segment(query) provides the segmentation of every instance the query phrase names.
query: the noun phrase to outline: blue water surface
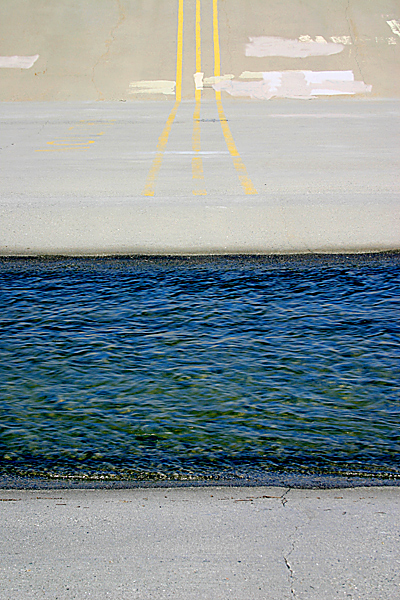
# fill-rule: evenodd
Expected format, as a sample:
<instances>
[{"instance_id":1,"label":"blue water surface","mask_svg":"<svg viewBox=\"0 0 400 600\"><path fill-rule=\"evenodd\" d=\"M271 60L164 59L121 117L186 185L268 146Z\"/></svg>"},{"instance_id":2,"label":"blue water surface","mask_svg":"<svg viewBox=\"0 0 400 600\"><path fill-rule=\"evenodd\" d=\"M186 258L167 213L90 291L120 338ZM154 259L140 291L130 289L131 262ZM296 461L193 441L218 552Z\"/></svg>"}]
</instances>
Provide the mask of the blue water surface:
<instances>
[{"instance_id":1,"label":"blue water surface","mask_svg":"<svg viewBox=\"0 0 400 600\"><path fill-rule=\"evenodd\" d=\"M377 475L381 477L400 477L400 327L399 322L400 254L296 257L256 257L41 259L2 259L0 265L0 473L27 476L149 480L236 477L256 478L270 472Z\"/></svg>"}]
</instances>

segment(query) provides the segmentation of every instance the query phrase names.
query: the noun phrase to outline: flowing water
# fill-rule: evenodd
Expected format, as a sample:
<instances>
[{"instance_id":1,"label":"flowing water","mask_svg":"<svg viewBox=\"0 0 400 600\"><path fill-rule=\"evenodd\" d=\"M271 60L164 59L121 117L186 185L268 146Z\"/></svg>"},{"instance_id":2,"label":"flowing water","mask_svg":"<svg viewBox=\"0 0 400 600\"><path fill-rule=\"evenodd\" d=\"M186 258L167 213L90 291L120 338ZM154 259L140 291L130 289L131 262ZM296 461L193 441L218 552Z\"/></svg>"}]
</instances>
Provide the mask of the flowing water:
<instances>
[{"instance_id":1,"label":"flowing water","mask_svg":"<svg viewBox=\"0 0 400 600\"><path fill-rule=\"evenodd\" d=\"M400 327L399 322L400 254L343 256L283 257L36 259L4 259L0 261L0 470L3 475L147 480L258 477L266 473L303 473L375 475L393 478L400 477Z\"/></svg>"}]
</instances>

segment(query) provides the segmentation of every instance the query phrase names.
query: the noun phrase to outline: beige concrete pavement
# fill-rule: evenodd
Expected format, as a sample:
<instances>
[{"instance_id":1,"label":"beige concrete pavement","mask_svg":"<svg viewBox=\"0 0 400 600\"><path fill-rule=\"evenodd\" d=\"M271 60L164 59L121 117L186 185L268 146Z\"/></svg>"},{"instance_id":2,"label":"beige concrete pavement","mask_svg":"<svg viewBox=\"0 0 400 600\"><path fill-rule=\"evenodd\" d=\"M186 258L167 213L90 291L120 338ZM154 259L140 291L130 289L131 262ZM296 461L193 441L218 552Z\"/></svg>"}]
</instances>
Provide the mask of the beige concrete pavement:
<instances>
[{"instance_id":1,"label":"beige concrete pavement","mask_svg":"<svg viewBox=\"0 0 400 600\"><path fill-rule=\"evenodd\" d=\"M40 56L30 69L0 68L0 101L51 101L165 99L164 94L144 95L131 94L130 83L145 80L176 80L178 0L8 0L0 4L0 56ZM293 70L333 71L352 70L356 79L372 86L372 97L398 98L400 94L399 70L400 66L400 37L396 25L400 20L400 9L397 0L291 0L266 2L262 0L218 0L218 19L221 54L221 75L231 74L238 78L245 71L255 72ZM313 55L306 57L269 56L263 57L246 56L245 49L250 37L273 36L293 40L308 37L319 44L332 43L332 38L343 45L342 51L332 55ZM196 71L195 50L195 0L183 0L183 63L182 98L194 99L193 75ZM202 70L206 78L214 75L213 0L201 0ZM209 89L204 99L213 95Z\"/></svg>"}]
</instances>

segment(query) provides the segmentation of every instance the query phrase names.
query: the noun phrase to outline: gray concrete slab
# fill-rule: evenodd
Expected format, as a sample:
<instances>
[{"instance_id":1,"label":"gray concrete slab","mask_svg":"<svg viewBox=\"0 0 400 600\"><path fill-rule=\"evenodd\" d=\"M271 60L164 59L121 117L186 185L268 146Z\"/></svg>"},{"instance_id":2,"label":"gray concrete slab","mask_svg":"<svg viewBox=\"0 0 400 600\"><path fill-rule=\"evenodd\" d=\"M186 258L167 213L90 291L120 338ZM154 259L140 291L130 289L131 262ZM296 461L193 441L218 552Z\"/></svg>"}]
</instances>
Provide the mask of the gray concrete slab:
<instances>
[{"instance_id":1,"label":"gray concrete slab","mask_svg":"<svg viewBox=\"0 0 400 600\"><path fill-rule=\"evenodd\" d=\"M400 492L398 488L369 488L322 490L290 490L282 488L214 488L195 488L110 490L1 490L0 495L2 533L0 545L0 596L7 600L37 598L108 598L118 600L137 598L177 599L224 598L243 600L285 599L330 600L337 598L364 600L398 600L400 587L399 564L400 560L399 525Z\"/></svg>"}]
</instances>

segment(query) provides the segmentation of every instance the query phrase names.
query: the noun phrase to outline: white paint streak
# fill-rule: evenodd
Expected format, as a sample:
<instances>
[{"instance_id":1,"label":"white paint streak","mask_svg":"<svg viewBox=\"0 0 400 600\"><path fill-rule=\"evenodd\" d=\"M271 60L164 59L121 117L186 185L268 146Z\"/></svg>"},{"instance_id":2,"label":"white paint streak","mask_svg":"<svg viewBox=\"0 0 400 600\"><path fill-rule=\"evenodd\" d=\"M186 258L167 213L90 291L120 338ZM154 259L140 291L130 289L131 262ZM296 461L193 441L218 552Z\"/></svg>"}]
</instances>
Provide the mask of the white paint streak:
<instances>
[{"instance_id":1,"label":"white paint streak","mask_svg":"<svg viewBox=\"0 0 400 600\"><path fill-rule=\"evenodd\" d=\"M396 20L393 19L393 20L386 21L389 26L394 34L399 36L400 38L400 22Z\"/></svg>"},{"instance_id":2,"label":"white paint streak","mask_svg":"<svg viewBox=\"0 0 400 600\"><path fill-rule=\"evenodd\" d=\"M201 90L205 88L212 88L214 84L225 81L228 81L234 79L234 74L228 74L220 76L213 76L204 78L204 73L194 73L195 88Z\"/></svg>"},{"instance_id":3,"label":"white paint streak","mask_svg":"<svg viewBox=\"0 0 400 600\"><path fill-rule=\"evenodd\" d=\"M196 90L202 90L203 88L203 81L204 73L200 72L196 72L194 75L194 79L195 87Z\"/></svg>"},{"instance_id":4,"label":"white paint streak","mask_svg":"<svg viewBox=\"0 0 400 600\"><path fill-rule=\"evenodd\" d=\"M215 84L220 82L227 81L234 79L234 75L230 74L225 74L227 75L217 76L213 76L206 78L204 78L204 87L211 87Z\"/></svg>"},{"instance_id":5,"label":"white paint streak","mask_svg":"<svg viewBox=\"0 0 400 600\"><path fill-rule=\"evenodd\" d=\"M316 56L331 55L339 53L343 50L343 45L335 43L328 43L322 36L318 36L315 42L308 36L302 36L298 39L288 39L277 37L270 37L262 36L260 37L250 37L245 49L246 56L263 57L271 56L294 57L304 58L311 56Z\"/></svg>"},{"instance_id":6,"label":"white paint streak","mask_svg":"<svg viewBox=\"0 0 400 600\"><path fill-rule=\"evenodd\" d=\"M293 114L287 113L276 113L274 114L269 114L267 118L310 118L317 119L330 118L341 119L345 118L358 119L368 119L371 117L368 115L353 113L297 113Z\"/></svg>"},{"instance_id":7,"label":"white paint streak","mask_svg":"<svg viewBox=\"0 0 400 600\"><path fill-rule=\"evenodd\" d=\"M349 70L345 71L303 71L307 84L313 84L315 83L322 84L328 81L332 82L341 81L339 82L348 81L354 81L354 76L353 71Z\"/></svg>"},{"instance_id":8,"label":"white paint streak","mask_svg":"<svg viewBox=\"0 0 400 600\"><path fill-rule=\"evenodd\" d=\"M229 155L229 151L167 151L163 154L170 155L191 155L195 156L200 155L207 156L212 155L210 156L217 155Z\"/></svg>"},{"instance_id":9,"label":"white paint streak","mask_svg":"<svg viewBox=\"0 0 400 600\"><path fill-rule=\"evenodd\" d=\"M353 71L282 71L262 72L262 81L225 81L217 83L213 86L216 91L225 91L233 96L251 97L256 99L285 98L293 98L304 99L315 98L319 96L351 95L371 92L372 86L366 84L362 81L355 81ZM239 78L250 79L251 72L244 72ZM260 73L254 72L255 79L259 79Z\"/></svg>"},{"instance_id":10,"label":"white paint streak","mask_svg":"<svg viewBox=\"0 0 400 600\"><path fill-rule=\"evenodd\" d=\"M280 72L265 72L267 73L263 73L263 80L268 83L270 94L271 92L274 96L282 86L282 73Z\"/></svg>"},{"instance_id":11,"label":"white paint streak","mask_svg":"<svg viewBox=\"0 0 400 600\"><path fill-rule=\"evenodd\" d=\"M333 36L329 38L333 41L332 42L341 44L346 45L351 45L352 43L352 41L351 36Z\"/></svg>"},{"instance_id":12,"label":"white paint streak","mask_svg":"<svg viewBox=\"0 0 400 600\"><path fill-rule=\"evenodd\" d=\"M263 79L264 73L262 72L257 72L245 71L238 77L241 79Z\"/></svg>"},{"instance_id":13,"label":"white paint streak","mask_svg":"<svg viewBox=\"0 0 400 600\"><path fill-rule=\"evenodd\" d=\"M31 68L38 59L40 55L36 55L28 56L0 56L0 68L8 68L27 69Z\"/></svg>"},{"instance_id":14,"label":"white paint streak","mask_svg":"<svg viewBox=\"0 0 400 600\"><path fill-rule=\"evenodd\" d=\"M156 80L154 81L141 81L133 82L129 84L129 94L157 94L174 95L176 82L167 80Z\"/></svg>"}]
</instances>

